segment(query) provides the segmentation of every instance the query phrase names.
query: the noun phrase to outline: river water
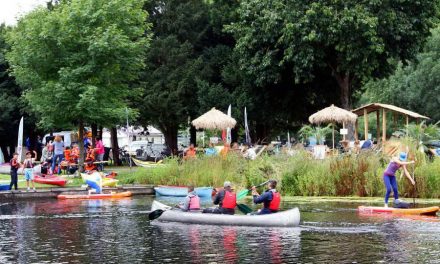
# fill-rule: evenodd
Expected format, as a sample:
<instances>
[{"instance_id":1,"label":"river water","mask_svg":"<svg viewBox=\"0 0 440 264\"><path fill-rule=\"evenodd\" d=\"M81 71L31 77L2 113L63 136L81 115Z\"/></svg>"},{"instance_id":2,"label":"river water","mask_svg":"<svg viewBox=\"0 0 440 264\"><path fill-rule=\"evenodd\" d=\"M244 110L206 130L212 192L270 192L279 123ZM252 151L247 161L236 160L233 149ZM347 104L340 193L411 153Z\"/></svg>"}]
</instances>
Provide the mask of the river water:
<instances>
[{"instance_id":1,"label":"river water","mask_svg":"<svg viewBox=\"0 0 440 264\"><path fill-rule=\"evenodd\" d=\"M150 208L153 197L139 196L131 198L116 200L77 200L63 201L51 200L21 201L13 203L0 202L0 263L210 263L440 263L440 221L438 217L403 217L367 216L359 215L355 209L359 204L327 202L323 203L299 203L291 202L283 204L284 209L298 206L301 212L301 225L297 228L263 228L206 226L148 222L146 214ZM161 200L170 204L176 202L172 200Z\"/></svg>"}]
</instances>

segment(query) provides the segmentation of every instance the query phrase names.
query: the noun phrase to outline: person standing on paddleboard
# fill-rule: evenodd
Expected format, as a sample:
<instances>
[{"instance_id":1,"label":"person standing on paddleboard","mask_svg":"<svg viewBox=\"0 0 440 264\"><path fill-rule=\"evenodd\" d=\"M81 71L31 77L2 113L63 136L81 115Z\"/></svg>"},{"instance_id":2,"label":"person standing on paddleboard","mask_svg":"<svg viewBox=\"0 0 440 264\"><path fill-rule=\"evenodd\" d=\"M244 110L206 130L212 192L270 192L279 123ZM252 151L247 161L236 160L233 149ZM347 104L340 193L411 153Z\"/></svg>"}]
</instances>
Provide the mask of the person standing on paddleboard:
<instances>
[{"instance_id":1,"label":"person standing on paddleboard","mask_svg":"<svg viewBox=\"0 0 440 264\"><path fill-rule=\"evenodd\" d=\"M389 197L391 193L391 189L393 190L394 198L394 203L396 204L400 203L398 196L398 191L397 182L395 174L401 167L404 170L402 171L414 186L415 185L415 181L410 175L406 167L406 165L415 163L412 161L407 161L407 153L401 152L398 157L393 157L389 164L384 172L383 177L384 183L386 188L385 201L384 207L388 208L388 203Z\"/></svg>"}]
</instances>

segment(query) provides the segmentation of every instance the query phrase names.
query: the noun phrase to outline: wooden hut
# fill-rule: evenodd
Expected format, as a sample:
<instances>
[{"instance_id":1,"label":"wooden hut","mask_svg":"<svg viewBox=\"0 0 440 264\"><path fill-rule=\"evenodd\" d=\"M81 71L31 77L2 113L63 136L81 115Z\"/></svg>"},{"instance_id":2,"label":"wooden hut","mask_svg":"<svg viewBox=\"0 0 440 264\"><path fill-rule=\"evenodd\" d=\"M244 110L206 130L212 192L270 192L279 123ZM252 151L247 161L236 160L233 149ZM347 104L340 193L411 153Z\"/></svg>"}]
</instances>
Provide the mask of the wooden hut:
<instances>
[{"instance_id":1,"label":"wooden hut","mask_svg":"<svg viewBox=\"0 0 440 264\"><path fill-rule=\"evenodd\" d=\"M359 116L359 117L364 116L364 130L365 140L369 139L368 138L368 115L374 111L376 114L377 136L376 137L379 144L380 137L382 141L382 143L386 142L387 137L386 133L387 121L387 112L389 111L393 113L393 121L396 129L397 129L396 125L399 114L400 115L405 117L406 123L408 125L410 121L410 118L414 120L418 123L422 119L426 120L430 118L408 110L395 106L387 104L377 103L371 103L355 109L351 111ZM355 128L355 138L358 139L358 122L356 119ZM380 116L382 116L382 138L381 138L380 121Z\"/></svg>"}]
</instances>

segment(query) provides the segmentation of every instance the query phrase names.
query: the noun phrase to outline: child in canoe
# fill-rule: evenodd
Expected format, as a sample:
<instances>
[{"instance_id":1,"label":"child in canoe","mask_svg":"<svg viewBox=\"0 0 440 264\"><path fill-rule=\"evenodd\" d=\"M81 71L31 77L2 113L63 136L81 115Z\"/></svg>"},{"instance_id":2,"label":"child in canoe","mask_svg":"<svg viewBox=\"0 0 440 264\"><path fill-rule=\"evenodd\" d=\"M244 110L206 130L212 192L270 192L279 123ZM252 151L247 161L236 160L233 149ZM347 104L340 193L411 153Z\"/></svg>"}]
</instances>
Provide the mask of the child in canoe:
<instances>
[{"instance_id":1,"label":"child in canoe","mask_svg":"<svg viewBox=\"0 0 440 264\"><path fill-rule=\"evenodd\" d=\"M394 196L394 200L395 206L401 202L398 198L398 193L397 182L395 174L401 167L404 170L402 171L414 186L415 182L411 176L406 167L406 165L415 163L412 161L407 161L407 153L401 152L398 157L393 157L389 164L384 172L383 177L384 183L386 188L385 201L384 207L388 208L388 203L389 197L391 193L392 188Z\"/></svg>"}]
</instances>

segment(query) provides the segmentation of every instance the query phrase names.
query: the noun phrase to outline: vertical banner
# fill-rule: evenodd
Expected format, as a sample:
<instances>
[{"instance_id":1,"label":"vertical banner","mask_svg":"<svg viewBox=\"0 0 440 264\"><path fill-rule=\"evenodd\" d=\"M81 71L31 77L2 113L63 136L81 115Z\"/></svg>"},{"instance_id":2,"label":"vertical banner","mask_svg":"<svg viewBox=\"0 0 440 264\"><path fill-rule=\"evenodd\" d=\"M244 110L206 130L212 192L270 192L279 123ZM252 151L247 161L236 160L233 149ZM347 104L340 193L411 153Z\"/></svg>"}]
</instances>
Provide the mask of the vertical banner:
<instances>
[{"instance_id":1,"label":"vertical banner","mask_svg":"<svg viewBox=\"0 0 440 264\"><path fill-rule=\"evenodd\" d=\"M251 140L249 132L248 122L247 117L247 111L245 106L244 112L245 126L245 130L246 142L247 144L251 144Z\"/></svg>"},{"instance_id":2,"label":"vertical banner","mask_svg":"<svg viewBox=\"0 0 440 264\"><path fill-rule=\"evenodd\" d=\"M23 153L23 128L24 118L22 117L19 124L18 137L17 146L16 150L18 155L19 162L21 162L23 161L22 157Z\"/></svg>"},{"instance_id":3,"label":"vertical banner","mask_svg":"<svg viewBox=\"0 0 440 264\"><path fill-rule=\"evenodd\" d=\"M227 130L227 143L231 144L232 140L231 133L231 128L228 127ZM231 117L231 105L229 105L227 113L228 116Z\"/></svg>"}]
</instances>

